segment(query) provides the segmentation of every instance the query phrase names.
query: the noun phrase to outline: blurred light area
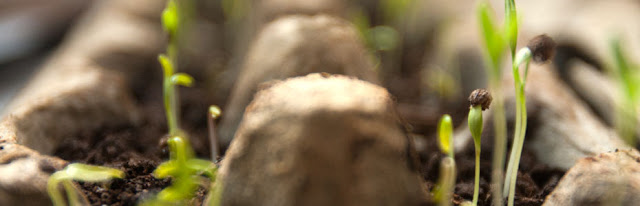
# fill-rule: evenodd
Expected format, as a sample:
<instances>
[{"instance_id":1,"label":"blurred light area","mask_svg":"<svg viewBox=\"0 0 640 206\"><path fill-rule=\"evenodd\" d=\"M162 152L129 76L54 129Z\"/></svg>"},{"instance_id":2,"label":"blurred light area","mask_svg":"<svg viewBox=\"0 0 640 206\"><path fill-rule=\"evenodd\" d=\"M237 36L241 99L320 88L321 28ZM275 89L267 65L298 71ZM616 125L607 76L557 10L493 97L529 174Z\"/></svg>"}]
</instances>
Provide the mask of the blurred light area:
<instances>
[{"instance_id":1,"label":"blurred light area","mask_svg":"<svg viewBox=\"0 0 640 206\"><path fill-rule=\"evenodd\" d=\"M76 18L94 1L84 0L0 0L0 111L2 111L15 94L23 87L26 82L37 69L47 56L59 43L70 26L74 23Z\"/></svg>"},{"instance_id":2,"label":"blurred light area","mask_svg":"<svg viewBox=\"0 0 640 206\"><path fill-rule=\"evenodd\" d=\"M19 14L7 19L0 20L0 62L2 63L9 62L36 50L42 43L42 38L38 37L41 35L38 31L37 25L34 25L35 21L33 20L33 16L26 14Z\"/></svg>"}]
</instances>

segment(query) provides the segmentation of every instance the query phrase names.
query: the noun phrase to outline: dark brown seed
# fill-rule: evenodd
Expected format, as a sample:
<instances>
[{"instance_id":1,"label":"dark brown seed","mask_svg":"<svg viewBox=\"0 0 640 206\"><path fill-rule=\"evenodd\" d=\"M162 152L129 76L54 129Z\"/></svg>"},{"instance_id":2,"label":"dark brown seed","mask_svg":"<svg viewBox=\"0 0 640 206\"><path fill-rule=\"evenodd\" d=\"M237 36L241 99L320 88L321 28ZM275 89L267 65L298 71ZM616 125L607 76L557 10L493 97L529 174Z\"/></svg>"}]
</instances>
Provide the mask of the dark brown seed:
<instances>
[{"instance_id":1,"label":"dark brown seed","mask_svg":"<svg viewBox=\"0 0 640 206\"><path fill-rule=\"evenodd\" d=\"M533 60L536 63L543 63L554 57L556 44L552 38L545 34L537 36L530 40L527 46L531 51Z\"/></svg>"},{"instance_id":2,"label":"dark brown seed","mask_svg":"<svg viewBox=\"0 0 640 206\"><path fill-rule=\"evenodd\" d=\"M492 97L488 91L484 89L475 89L470 95L468 99L472 107L478 105L482 106L481 107L483 111L484 110L488 109L491 103L492 99Z\"/></svg>"}]
</instances>

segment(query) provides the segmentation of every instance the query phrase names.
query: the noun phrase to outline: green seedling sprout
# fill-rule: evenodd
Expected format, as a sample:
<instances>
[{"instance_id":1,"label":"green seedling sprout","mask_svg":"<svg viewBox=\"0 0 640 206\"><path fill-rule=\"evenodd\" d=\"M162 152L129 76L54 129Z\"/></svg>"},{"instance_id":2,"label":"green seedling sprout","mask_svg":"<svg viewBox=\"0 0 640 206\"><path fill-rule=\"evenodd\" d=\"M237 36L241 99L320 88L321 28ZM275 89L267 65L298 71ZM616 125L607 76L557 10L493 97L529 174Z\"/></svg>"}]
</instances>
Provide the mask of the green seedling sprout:
<instances>
[{"instance_id":1,"label":"green seedling sprout","mask_svg":"<svg viewBox=\"0 0 640 206\"><path fill-rule=\"evenodd\" d=\"M490 13L490 9L486 2L480 3L477 10L478 19L481 26L481 33L485 46L485 66L488 76L489 87L493 94L493 105L492 113L494 129L494 152L492 170L492 178L491 190L493 194L493 205L503 205L501 195L502 192L503 172L506 150L506 121L504 107L504 98L502 92L502 72L500 64L506 45L505 38L510 39L510 44L514 44L517 34L517 21L515 20L515 9L510 9L513 3L506 1L506 11L509 11L510 27L502 32L499 32Z\"/></svg>"},{"instance_id":2,"label":"green seedling sprout","mask_svg":"<svg viewBox=\"0 0 640 206\"><path fill-rule=\"evenodd\" d=\"M519 165L525 137L527 124L527 117L525 91L527 75L528 74L529 64L532 60L537 63L543 63L547 61L553 56L555 48L555 43L548 35L540 35L533 38L526 47L519 50L516 54L512 66L514 81L516 100L516 121L513 145L511 151L509 163L507 169L506 181L503 193L503 197L508 194L508 205L513 206L515 195L515 187L517 179L517 173ZM521 65L526 66L522 77L519 69Z\"/></svg>"},{"instance_id":3,"label":"green seedling sprout","mask_svg":"<svg viewBox=\"0 0 640 206\"><path fill-rule=\"evenodd\" d=\"M65 206L65 200L58 187L61 182L67 194L67 198L69 203L68 205L81 205L77 195L80 194L73 185L72 181L95 182L103 182L108 181L114 178L122 178L126 175L121 170L105 167L88 165L77 163L67 165L64 169L51 174L47 184L47 191L54 205L55 206Z\"/></svg>"},{"instance_id":4,"label":"green seedling sprout","mask_svg":"<svg viewBox=\"0 0 640 206\"><path fill-rule=\"evenodd\" d=\"M615 74L619 80L622 98L622 100L617 108L616 122L615 127L622 139L628 144L634 147L636 146L636 141L635 136L637 121L638 121L636 117L637 113L636 106L639 105L638 91L638 87L640 80L637 73L633 69L631 64L623 52L620 41L618 38L611 40L610 45L614 58Z\"/></svg>"},{"instance_id":5,"label":"green seedling sprout","mask_svg":"<svg viewBox=\"0 0 640 206\"><path fill-rule=\"evenodd\" d=\"M453 136L453 132L452 121L450 115L446 114L439 120L438 128L439 146L441 151L447 156L441 161L440 168L440 176L437 184L433 192L434 196L434 200L442 206L447 206L451 205L451 198L455 184L456 173L454 155Z\"/></svg>"},{"instance_id":6,"label":"green seedling sprout","mask_svg":"<svg viewBox=\"0 0 640 206\"><path fill-rule=\"evenodd\" d=\"M187 201L193 198L198 187L206 183L202 180L202 176L208 177L211 182L215 181L216 175L216 166L210 161L194 158L194 154L188 142L183 138L179 136L174 136L167 141L170 152L170 160L159 165L153 172L154 177L161 178L173 177L172 184L168 187L164 189L157 195L155 199L145 202L144 205L186 204Z\"/></svg>"},{"instance_id":7,"label":"green seedling sprout","mask_svg":"<svg viewBox=\"0 0 640 206\"><path fill-rule=\"evenodd\" d=\"M193 78L187 74L183 73L175 73L176 69L178 41L178 37L180 36L181 26L185 21L184 8L180 8L175 0L169 0L165 9L162 15L162 21L164 28L169 34L169 42L167 50L167 55L161 54L158 58L163 70L163 97L169 131L167 143L169 147L170 155L170 159L162 163L154 170L153 175L157 178L162 178L173 177L172 184L168 187L164 189L154 198L143 202L143 205L183 205L194 196L198 186L203 185L202 176L207 176L213 183L216 175L216 167L213 162L194 158L194 153L185 132L180 129L178 119L179 115L177 103L178 95L175 86L185 86L190 87L193 83Z\"/></svg>"},{"instance_id":8,"label":"green seedling sprout","mask_svg":"<svg viewBox=\"0 0 640 206\"><path fill-rule=\"evenodd\" d=\"M452 120L450 116L451 115L446 114L441 117L441 118L438 124L438 128L439 146L442 152L452 158L454 158L455 150L454 152L453 139L453 133Z\"/></svg>"},{"instance_id":9,"label":"green seedling sprout","mask_svg":"<svg viewBox=\"0 0 640 206\"><path fill-rule=\"evenodd\" d=\"M474 189L474 193L472 203L474 206L477 205L479 193L480 167L481 140L483 128L483 120L482 111L488 109L491 103L492 98L488 91L483 89L475 89L470 95L468 99L471 105L468 117L468 125L474 141L476 158Z\"/></svg>"},{"instance_id":10,"label":"green seedling sprout","mask_svg":"<svg viewBox=\"0 0 640 206\"><path fill-rule=\"evenodd\" d=\"M217 161L220 155L219 149L218 139L215 130L215 123L214 121L221 116L221 109L217 106L213 105L209 107L207 118L208 122L208 126L209 138L211 146L211 158L213 162Z\"/></svg>"},{"instance_id":11,"label":"green seedling sprout","mask_svg":"<svg viewBox=\"0 0 640 206\"><path fill-rule=\"evenodd\" d=\"M455 184L456 177L455 160L448 156L443 158L440 165L440 176L436 187L433 192L434 196L434 201L438 202L438 205L443 206L450 206L452 202L451 198L452 198L453 191Z\"/></svg>"}]
</instances>

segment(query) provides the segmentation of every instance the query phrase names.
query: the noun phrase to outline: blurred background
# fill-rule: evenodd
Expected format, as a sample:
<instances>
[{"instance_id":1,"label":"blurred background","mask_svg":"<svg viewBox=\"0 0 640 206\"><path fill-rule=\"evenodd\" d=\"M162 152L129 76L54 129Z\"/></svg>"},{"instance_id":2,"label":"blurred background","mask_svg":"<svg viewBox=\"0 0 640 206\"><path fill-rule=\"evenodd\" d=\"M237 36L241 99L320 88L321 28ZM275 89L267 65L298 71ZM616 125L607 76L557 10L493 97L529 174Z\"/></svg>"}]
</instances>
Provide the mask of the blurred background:
<instances>
[{"instance_id":1,"label":"blurred background","mask_svg":"<svg viewBox=\"0 0 640 206\"><path fill-rule=\"evenodd\" d=\"M475 9L478 1L412 0L364 0L324 1L314 0L304 4L301 8L327 4L339 9L329 11L353 23L361 32L377 62L379 75L383 85L397 97L400 112L415 128L418 134L423 130L432 130L439 116L444 113L451 113L458 125L463 119L466 111L466 95L473 89L485 86L482 50L483 45L479 38ZM533 36L545 33L554 38L559 44L558 57L586 62L579 71L598 71L605 77L613 64L609 44L610 38L617 37L622 39L624 50L632 60L640 56L640 26L635 21L640 18L640 2L631 0L600 1L592 0L583 1L573 0L540 0L536 1L516 1L521 24L519 45L523 45ZM73 0L0 0L0 110L4 110L8 102L61 42L65 40L65 35L92 5L99 1ZM251 37L256 34L260 24L270 20L268 14L255 14L255 10L268 10L259 6L280 5L286 1L266 0L199 0L197 4L198 18L208 20L206 24L200 24L194 29L196 38L206 47L193 49L197 59L209 59L203 69L217 69L221 71L205 73L214 75L220 83L216 86L219 104L225 104L225 99L237 74L238 68ZM574 90L581 85L565 75L574 66L558 58L558 72ZM490 0L497 23L502 22L503 0ZM597 104L588 102L597 113L603 113ZM591 95L577 90L579 96ZM341 2L335 4L325 2Z\"/></svg>"},{"instance_id":2,"label":"blurred background","mask_svg":"<svg viewBox=\"0 0 640 206\"><path fill-rule=\"evenodd\" d=\"M19 90L62 40L66 32L76 21L92 2L83 0L4 0L0 2L0 111L3 111L8 102Z\"/></svg>"}]
</instances>

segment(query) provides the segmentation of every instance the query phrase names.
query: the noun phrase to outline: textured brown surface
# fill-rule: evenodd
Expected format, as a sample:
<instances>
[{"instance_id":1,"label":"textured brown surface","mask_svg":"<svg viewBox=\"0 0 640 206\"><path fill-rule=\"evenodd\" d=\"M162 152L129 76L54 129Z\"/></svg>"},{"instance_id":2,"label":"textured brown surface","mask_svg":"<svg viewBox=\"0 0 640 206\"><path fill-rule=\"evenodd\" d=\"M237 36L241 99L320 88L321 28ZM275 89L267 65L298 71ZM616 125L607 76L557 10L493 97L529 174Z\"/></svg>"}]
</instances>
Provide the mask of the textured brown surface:
<instances>
[{"instance_id":1,"label":"textured brown surface","mask_svg":"<svg viewBox=\"0 0 640 206\"><path fill-rule=\"evenodd\" d=\"M374 70L372 61L354 27L349 23L340 19L323 15L315 16L289 16L273 22L266 26L254 42L248 55L245 60L243 69L235 85L227 107L225 108L220 130L221 138L223 145L228 145L231 140L242 117L245 108L252 99L260 84L268 81L303 75L315 72L324 72L354 76L372 82L377 82L377 76Z\"/></svg>"},{"instance_id":2,"label":"textured brown surface","mask_svg":"<svg viewBox=\"0 0 640 206\"><path fill-rule=\"evenodd\" d=\"M224 185L222 193L222 205L417 205L425 199L419 176L419 171L412 143L398 118L391 98L385 89L363 81L339 75L311 74L304 77L298 77L275 83L268 88L259 92L247 111L239 130L223 161L219 176Z\"/></svg>"},{"instance_id":3,"label":"textured brown surface","mask_svg":"<svg viewBox=\"0 0 640 206\"><path fill-rule=\"evenodd\" d=\"M640 155L637 150L618 150L614 152L603 153L593 157L589 157L579 160L577 164L571 168L558 184L554 192L549 195L545 202L544 206L568 205L637 205L640 200L640 166Z\"/></svg>"}]
</instances>

